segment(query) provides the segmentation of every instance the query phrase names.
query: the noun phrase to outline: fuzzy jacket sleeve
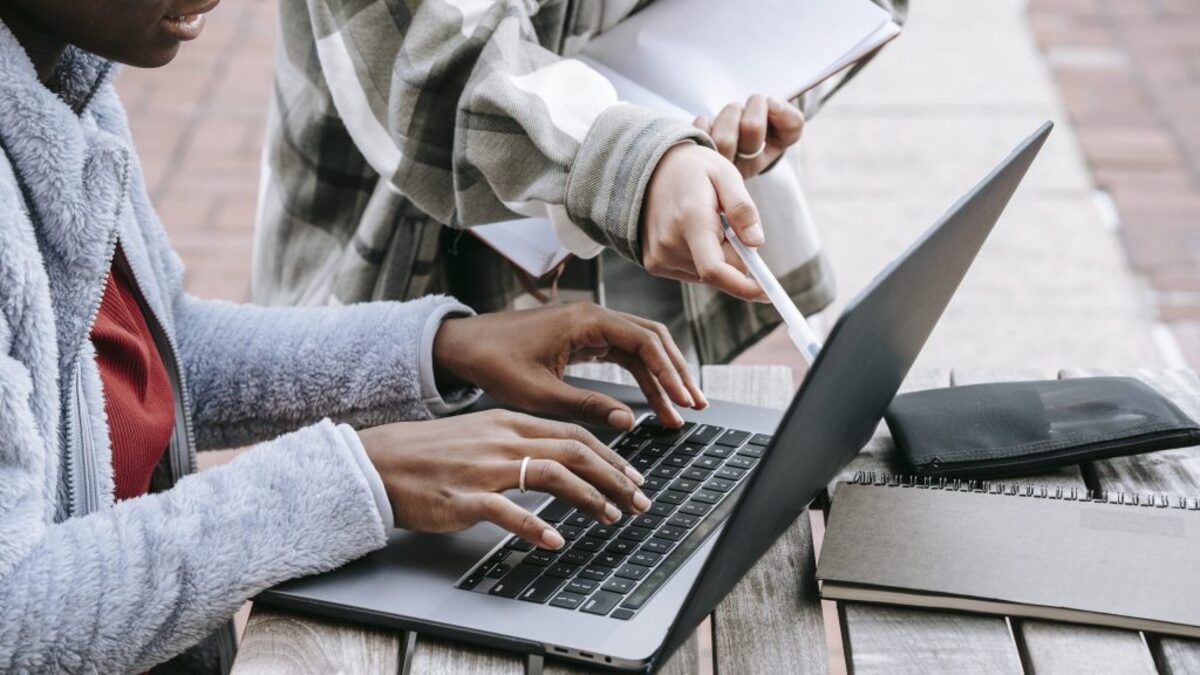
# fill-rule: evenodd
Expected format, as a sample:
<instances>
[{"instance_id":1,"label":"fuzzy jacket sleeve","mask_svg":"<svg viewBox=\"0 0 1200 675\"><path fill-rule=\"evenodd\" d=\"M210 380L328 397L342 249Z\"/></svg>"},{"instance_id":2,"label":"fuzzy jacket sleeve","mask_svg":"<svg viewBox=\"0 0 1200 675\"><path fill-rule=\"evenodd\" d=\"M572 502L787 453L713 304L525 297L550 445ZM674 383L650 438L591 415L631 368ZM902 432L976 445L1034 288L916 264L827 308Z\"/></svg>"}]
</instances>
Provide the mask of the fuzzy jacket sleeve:
<instances>
[{"instance_id":1,"label":"fuzzy jacket sleeve","mask_svg":"<svg viewBox=\"0 0 1200 675\"><path fill-rule=\"evenodd\" d=\"M44 457L55 450L37 432L27 401L29 375L14 359L0 358L0 476L0 672L140 672L179 653L212 632L254 594L284 580L328 570L384 545L385 531L369 487L337 427L327 420L249 450L231 463L183 479L172 490L127 501L87 516L52 524L44 519Z\"/></svg>"},{"instance_id":2,"label":"fuzzy jacket sleeve","mask_svg":"<svg viewBox=\"0 0 1200 675\"><path fill-rule=\"evenodd\" d=\"M176 334L191 396L198 447L229 447L253 442L295 429L326 417L359 428L397 421L427 419L444 410L422 389L421 362L422 334L429 320L456 301L445 296L432 296L409 302L380 302L342 307L266 307L200 299L181 293L175 303ZM468 392L450 392L446 399L459 400L470 397Z\"/></svg>"}]
</instances>

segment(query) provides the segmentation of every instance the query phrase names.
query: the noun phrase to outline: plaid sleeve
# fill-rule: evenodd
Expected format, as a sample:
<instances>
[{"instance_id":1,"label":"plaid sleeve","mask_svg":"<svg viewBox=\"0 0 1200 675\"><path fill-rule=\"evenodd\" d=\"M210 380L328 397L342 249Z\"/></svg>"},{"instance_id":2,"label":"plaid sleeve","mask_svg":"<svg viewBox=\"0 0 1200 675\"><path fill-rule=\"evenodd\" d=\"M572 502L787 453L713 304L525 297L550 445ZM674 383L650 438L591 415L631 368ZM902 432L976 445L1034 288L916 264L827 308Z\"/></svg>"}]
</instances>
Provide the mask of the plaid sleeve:
<instances>
[{"instance_id":1,"label":"plaid sleeve","mask_svg":"<svg viewBox=\"0 0 1200 675\"><path fill-rule=\"evenodd\" d=\"M532 0L359 0L304 0L316 43L316 56L336 112L353 142L373 169L416 206L441 222L458 228L514 218L514 214L551 219L557 232L578 227L591 239L640 261L638 233L642 194L658 159L671 146L682 141L709 142L707 137L682 121L665 118L635 106L618 103L616 92L604 77L575 59L564 59L540 44L530 16L541 8Z\"/></svg>"}]
</instances>

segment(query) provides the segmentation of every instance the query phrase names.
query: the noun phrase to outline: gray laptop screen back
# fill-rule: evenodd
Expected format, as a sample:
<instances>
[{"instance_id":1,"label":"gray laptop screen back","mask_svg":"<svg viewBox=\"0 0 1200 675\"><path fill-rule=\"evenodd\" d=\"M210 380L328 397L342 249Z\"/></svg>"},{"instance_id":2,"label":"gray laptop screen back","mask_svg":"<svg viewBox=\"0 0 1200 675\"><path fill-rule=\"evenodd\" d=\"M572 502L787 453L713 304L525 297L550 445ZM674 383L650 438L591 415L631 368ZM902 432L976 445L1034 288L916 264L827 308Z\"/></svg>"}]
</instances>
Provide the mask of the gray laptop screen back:
<instances>
[{"instance_id":1,"label":"gray laptop screen back","mask_svg":"<svg viewBox=\"0 0 1200 675\"><path fill-rule=\"evenodd\" d=\"M753 473L652 666L664 662L871 437L974 258L1053 127L1048 121L948 212L846 308L797 394L758 469ZM779 574L795 574L793 569L780 569Z\"/></svg>"}]
</instances>

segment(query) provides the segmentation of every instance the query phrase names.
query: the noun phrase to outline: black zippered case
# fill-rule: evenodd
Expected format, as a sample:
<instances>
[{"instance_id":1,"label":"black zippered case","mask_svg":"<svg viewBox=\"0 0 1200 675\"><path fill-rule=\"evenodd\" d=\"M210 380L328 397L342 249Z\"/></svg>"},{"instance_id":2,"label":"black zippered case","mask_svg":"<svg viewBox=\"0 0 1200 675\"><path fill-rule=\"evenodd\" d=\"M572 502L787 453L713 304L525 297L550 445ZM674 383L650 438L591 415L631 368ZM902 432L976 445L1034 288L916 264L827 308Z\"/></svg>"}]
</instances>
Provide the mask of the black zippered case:
<instances>
[{"instance_id":1,"label":"black zippered case","mask_svg":"<svg viewBox=\"0 0 1200 675\"><path fill-rule=\"evenodd\" d=\"M1058 380L995 383L919 391L897 396L884 416L903 460L918 476L985 479L1032 474L1082 462L1200 444L1200 426L1160 393L1137 378L1122 377L1095 377Z\"/></svg>"}]
</instances>

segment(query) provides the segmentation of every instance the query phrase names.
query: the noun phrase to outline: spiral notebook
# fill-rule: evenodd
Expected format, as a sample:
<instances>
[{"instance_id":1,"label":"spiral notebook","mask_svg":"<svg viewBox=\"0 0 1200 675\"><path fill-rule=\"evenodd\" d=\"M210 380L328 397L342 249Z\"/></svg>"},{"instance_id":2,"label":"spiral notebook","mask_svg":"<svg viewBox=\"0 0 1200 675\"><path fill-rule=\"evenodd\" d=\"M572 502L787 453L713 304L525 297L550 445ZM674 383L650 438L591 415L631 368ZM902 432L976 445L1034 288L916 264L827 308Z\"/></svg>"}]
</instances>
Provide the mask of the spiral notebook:
<instances>
[{"instance_id":1,"label":"spiral notebook","mask_svg":"<svg viewBox=\"0 0 1200 675\"><path fill-rule=\"evenodd\" d=\"M1195 572L1200 553L1200 503L1194 498L1123 494L1092 494L1072 489L861 474L836 488L817 571L823 598L966 611L1082 623L1200 638L1200 575Z\"/></svg>"}]
</instances>

